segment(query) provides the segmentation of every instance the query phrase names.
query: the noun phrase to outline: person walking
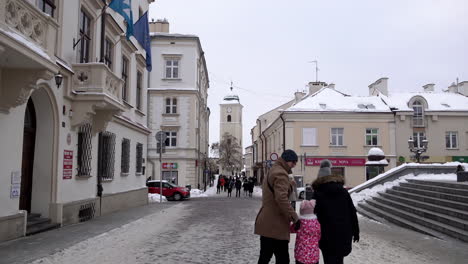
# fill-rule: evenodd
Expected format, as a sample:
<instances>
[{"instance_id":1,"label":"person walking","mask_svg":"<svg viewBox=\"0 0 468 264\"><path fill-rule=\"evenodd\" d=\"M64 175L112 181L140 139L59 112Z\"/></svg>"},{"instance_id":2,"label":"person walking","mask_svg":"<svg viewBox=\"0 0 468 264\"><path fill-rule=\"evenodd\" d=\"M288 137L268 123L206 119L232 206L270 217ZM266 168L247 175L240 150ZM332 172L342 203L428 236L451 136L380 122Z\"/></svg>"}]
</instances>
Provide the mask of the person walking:
<instances>
[{"instance_id":1,"label":"person walking","mask_svg":"<svg viewBox=\"0 0 468 264\"><path fill-rule=\"evenodd\" d=\"M242 182L241 182L240 178L237 178L235 183L236 193L236 197L240 197L241 195Z\"/></svg>"},{"instance_id":2,"label":"person walking","mask_svg":"<svg viewBox=\"0 0 468 264\"><path fill-rule=\"evenodd\" d=\"M221 190L221 176L218 177L220 178L218 178L216 187L217 189L216 194L219 194Z\"/></svg>"},{"instance_id":3,"label":"person walking","mask_svg":"<svg viewBox=\"0 0 468 264\"><path fill-rule=\"evenodd\" d=\"M320 165L318 177L312 184L314 191L316 202L315 211L318 220L321 226L321 238L319 242L319 246L322 252L325 264L343 264L344 257L350 254L352 250L352 241L359 242L359 227L356 210L352 200L348 192L344 187L344 177L331 174L331 162L328 160L323 160Z\"/></svg>"},{"instance_id":4,"label":"person walking","mask_svg":"<svg viewBox=\"0 0 468 264\"><path fill-rule=\"evenodd\" d=\"M225 189L225 184L226 184L224 175L219 176L221 177L220 181L221 187L220 186L220 191L224 191L222 190Z\"/></svg>"},{"instance_id":5,"label":"person walking","mask_svg":"<svg viewBox=\"0 0 468 264\"><path fill-rule=\"evenodd\" d=\"M259 211L256 218L255 223L254 233L260 236L260 255L258 261L259 264L268 264L274 254L277 264L289 264L289 256L288 247L290 236L290 222L294 223L295 230L299 229L301 223L297 214L291 206L288 198L293 191L288 175L295 166L298 160L297 154L292 150L285 150L270 170L262 185L262 206Z\"/></svg>"},{"instance_id":6,"label":"person walking","mask_svg":"<svg viewBox=\"0 0 468 264\"><path fill-rule=\"evenodd\" d=\"M228 185L227 183L228 187L227 186L228 190L228 197L232 197L232 191L234 187L235 183L233 178L232 180L232 176L228 181Z\"/></svg>"},{"instance_id":7,"label":"person walking","mask_svg":"<svg viewBox=\"0 0 468 264\"><path fill-rule=\"evenodd\" d=\"M294 225L291 225L290 229L291 233L297 233L295 244L295 248L294 252L296 264L318 264L320 256L319 243L321 232L320 224L317 219L316 215L314 214L314 210L316 202L315 200L304 200L300 205L300 214L299 218L301 221L301 225L298 231L294 231Z\"/></svg>"}]
</instances>

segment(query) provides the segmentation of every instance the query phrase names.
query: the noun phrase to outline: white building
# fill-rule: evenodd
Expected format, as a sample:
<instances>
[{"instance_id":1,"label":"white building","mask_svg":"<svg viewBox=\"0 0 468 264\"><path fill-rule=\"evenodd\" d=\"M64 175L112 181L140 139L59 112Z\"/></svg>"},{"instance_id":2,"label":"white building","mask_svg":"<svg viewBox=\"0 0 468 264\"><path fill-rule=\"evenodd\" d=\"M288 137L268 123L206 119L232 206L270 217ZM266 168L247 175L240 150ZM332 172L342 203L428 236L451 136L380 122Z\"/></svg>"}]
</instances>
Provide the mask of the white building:
<instances>
[{"instance_id":1,"label":"white building","mask_svg":"<svg viewBox=\"0 0 468 264\"><path fill-rule=\"evenodd\" d=\"M207 105L209 82L208 73L203 50L199 39L196 35L169 34L169 23L164 20L150 23L153 65L153 70L150 76L149 101L149 127L152 132L148 138L148 159L152 168L150 173L154 179L160 179L162 170L162 178L173 182L181 186L189 185L202 188L207 182L206 168L209 151L209 121L210 111ZM159 131L164 131L168 137L164 143L166 152L162 154L162 164L160 164L155 135Z\"/></svg>"},{"instance_id":2,"label":"white building","mask_svg":"<svg viewBox=\"0 0 468 264\"><path fill-rule=\"evenodd\" d=\"M150 132L146 127L146 104L147 72L145 62L146 52L132 35L128 41L125 36L126 24L122 16L110 8L104 9L103 0L64 1L6 0L0 2L0 193L0 241L22 236L26 233L26 212L40 215L60 225L75 223L118 210L148 203L144 172L147 136ZM152 0L134 0L131 7L134 21L146 12ZM102 189L102 196L97 195Z\"/></svg>"}]
</instances>

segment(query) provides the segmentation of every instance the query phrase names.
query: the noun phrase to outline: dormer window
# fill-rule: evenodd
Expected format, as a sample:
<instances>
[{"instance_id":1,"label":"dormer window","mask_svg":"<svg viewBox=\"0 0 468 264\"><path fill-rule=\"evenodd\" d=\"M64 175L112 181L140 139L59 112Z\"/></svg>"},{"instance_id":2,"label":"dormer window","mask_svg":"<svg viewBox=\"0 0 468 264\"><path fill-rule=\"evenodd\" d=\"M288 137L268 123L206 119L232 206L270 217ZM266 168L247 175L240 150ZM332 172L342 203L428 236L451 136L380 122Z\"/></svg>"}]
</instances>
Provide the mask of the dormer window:
<instances>
[{"instance_id":1,"label":"dormer window","mask_svg":"<svg viewBox=\"0 0 468 264\"><path fill-rule=\"evenodd\" d=\"M423 105L420 100L416 100L412 103L413 113L413 126L416 127L424 127L424 118Z\"/></svg>"}]
</instances>

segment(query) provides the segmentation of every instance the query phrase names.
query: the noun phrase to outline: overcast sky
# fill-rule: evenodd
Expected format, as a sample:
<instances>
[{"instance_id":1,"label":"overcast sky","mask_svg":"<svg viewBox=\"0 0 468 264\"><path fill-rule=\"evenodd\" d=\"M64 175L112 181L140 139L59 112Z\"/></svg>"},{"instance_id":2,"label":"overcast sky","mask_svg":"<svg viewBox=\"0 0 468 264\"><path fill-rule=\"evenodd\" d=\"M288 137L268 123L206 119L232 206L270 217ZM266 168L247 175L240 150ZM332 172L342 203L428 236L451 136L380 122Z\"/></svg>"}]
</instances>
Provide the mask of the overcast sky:
<instances>
[{"instance_id":1,"label":"overcast sky","mask_svg":"<svg viewBox=\"0 0 468 264\"><path fill-rule=\"evenodd\" d=\"M150 6L150 18L168 18L171 33L195 34L199 36L205 53L210 81L208 104L211 110L210 127L210 143L219 141L219 104L224 96L229 93L229 82L234 81L235 91L244 107L243 140L245 147L251 144L250 132L258 116L293 98L293 92L303 90L309 81L315 81L315 65L307 62L319 60L319 80L336 84L336 89L349 94L368 95L368 85L381 77L389 77L389 92L422 90L422 85L435 82L437 91L447 88L458 77L460 81L468 81L468 0L394 0L390 1L362 0L292 0L288 1L272 0L157 0Z\"/></svg>"}]
</instances>

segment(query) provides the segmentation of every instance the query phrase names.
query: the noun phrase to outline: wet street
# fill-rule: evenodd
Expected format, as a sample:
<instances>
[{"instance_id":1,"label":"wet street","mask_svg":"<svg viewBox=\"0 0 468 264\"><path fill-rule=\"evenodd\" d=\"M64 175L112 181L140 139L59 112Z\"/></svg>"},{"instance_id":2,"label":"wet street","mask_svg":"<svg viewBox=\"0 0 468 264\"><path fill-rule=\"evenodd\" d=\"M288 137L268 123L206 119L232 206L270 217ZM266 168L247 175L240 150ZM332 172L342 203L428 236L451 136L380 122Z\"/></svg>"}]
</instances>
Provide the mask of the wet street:
<instances>
[{"instance_id":1,"label":"wet street","mask_svg":"<svg viewBox=\"0 0 468 264\"><path fill-rule=\"evenodd\" d=\"M184 263L256 263L259 250L259 237L253 234L254 219L261 204L260 198L227 198L223 195L203 198L193 198L188 201L153 204L106 216L83 223L0 244L0 263L114 263L167 263L171 264ZM361 233L361 241L354 245L352 254L345 259L345 263L409 263L413 264L450 263L465 263L468 258L466 244L456 241L441 241L401 228L377 223L360 217ZM290 243L291 263L293 262L294 235Z\"/></svg>"}]
</instances>

